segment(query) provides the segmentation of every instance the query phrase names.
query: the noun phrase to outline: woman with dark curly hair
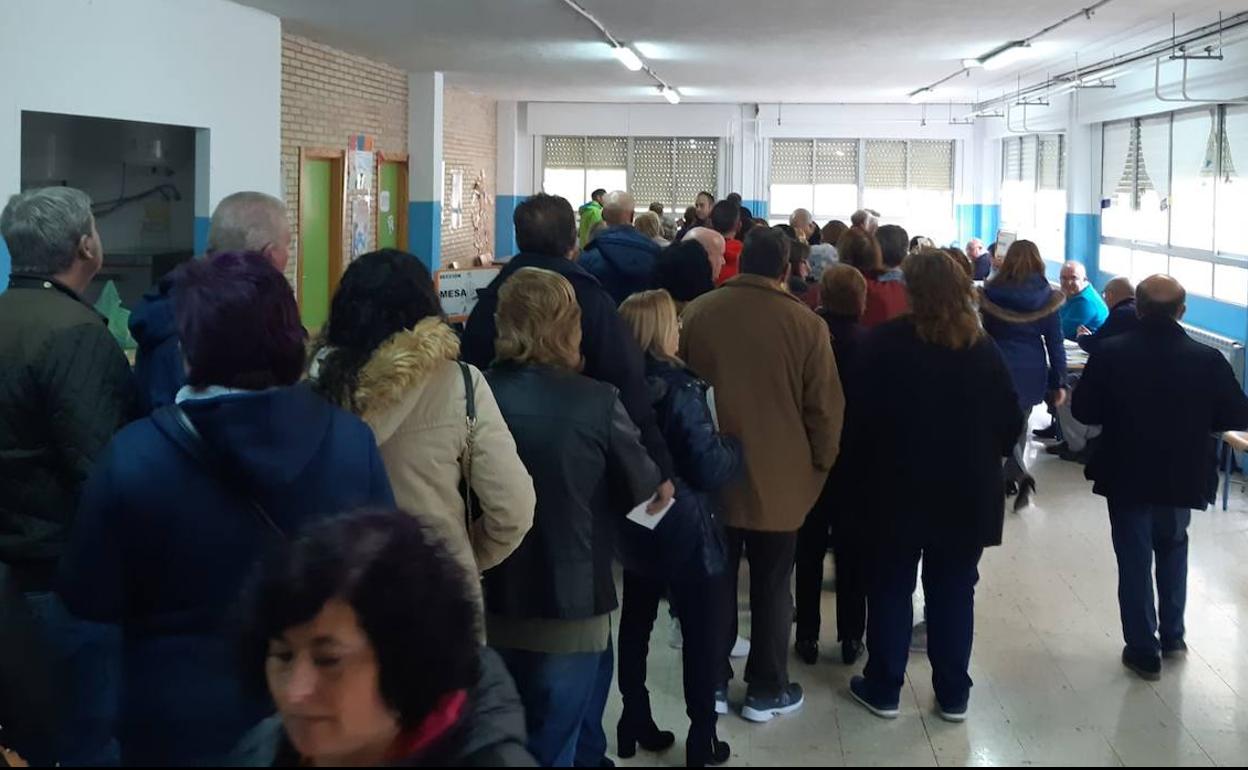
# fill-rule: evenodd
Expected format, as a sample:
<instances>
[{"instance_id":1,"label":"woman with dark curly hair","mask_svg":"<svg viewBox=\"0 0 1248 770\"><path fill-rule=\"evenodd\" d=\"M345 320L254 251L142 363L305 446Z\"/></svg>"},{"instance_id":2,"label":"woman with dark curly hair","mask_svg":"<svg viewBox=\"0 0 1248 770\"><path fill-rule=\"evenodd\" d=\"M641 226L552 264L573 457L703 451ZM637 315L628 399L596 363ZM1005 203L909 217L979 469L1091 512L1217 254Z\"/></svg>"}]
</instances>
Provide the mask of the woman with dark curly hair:
<instances>
[{"instance_id":1,"label":"woman with dark curly hair","mask_svg":"<svg viewBox=\"0 0 1248 770\"><path fill-rule=\"evenodd\" d=\"M388 248L358 257L346 271L334 297L330 317L309 372L317 389L331 401L361 417L373 430L400 508L435 523L458 562L474 574L493 568L515 550L531 526L535 502L534 484L516 452L516 445L483 374L473 366L459 363L460 340L442 316L439 298L427 268L411 254Z\"/></svg>"},{"instance_id":2,"label":"woman with dark curly hair","mask_svg":"<svg viewBox=\"0 0 1248 770\"><path fill-rule=\"evenodd\" d=\"M307 530L302 537L263 564L251 581L244 604L241 655L248 685L271 696L279 714L261 723L242 743L233 760L252 766L491 766L498 767L535 766L525 748L524 713L514 686L497 654L475 643L477 607L471 585L476 578L449 556L437 533L401 511L369 511L333 518Z\"/></svg>"}]
</instances>

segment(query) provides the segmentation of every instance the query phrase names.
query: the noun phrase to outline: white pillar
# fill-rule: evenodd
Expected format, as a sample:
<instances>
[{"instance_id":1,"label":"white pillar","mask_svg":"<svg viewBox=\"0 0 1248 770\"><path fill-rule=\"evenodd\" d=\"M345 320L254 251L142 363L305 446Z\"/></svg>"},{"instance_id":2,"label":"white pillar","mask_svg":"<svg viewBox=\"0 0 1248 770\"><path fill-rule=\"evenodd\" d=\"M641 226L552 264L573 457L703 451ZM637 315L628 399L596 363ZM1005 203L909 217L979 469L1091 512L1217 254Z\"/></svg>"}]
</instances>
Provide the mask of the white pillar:
<instances>
[{"instance_id":1,"label":"white pillar","mask_svg":"<svg viewBox=\"0 0 1248 770\"><path fill-rule=\"evenodd\" d=\"M408 128L409 176L408 184L409 206L409 250L421 259L432 273L441 267L441 237L442 203L444 179L443 162L443 72L409 73L409 124Z\"/></svg>"}]
</instances>

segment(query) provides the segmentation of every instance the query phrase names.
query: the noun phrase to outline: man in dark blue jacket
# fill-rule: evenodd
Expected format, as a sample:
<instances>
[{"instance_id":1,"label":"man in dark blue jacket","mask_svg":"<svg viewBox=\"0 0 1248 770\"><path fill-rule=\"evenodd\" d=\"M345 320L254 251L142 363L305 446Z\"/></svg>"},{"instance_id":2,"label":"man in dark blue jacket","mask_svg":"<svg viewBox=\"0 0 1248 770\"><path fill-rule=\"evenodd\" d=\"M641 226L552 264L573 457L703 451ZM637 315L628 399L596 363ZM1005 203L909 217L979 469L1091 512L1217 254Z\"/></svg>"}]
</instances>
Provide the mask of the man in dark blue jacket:
<instances>
[{"instance_id":1,"label":"man in dark blue jacket","mask_svg":"<svg viewBox=\"0 0 1248 770\"><path fill-rule=\"evenodd\" d=\"M617 305L632 294L653 288L655 263L661 248L656 242L637 231L633 225L634 213L634 200L628 192L616 191L608 194L604 199L602 219L609 226L587 244L578 261L579 265L598 280Z\"/></svg>"},{"instance_id":2,"label":"man in dark blue jacket","mask_svg":"<svg viewBox=\"0 0 1248 770\"><path fill-rule=\"evenodd\" d=\"M1105 341L1093 355L1072 400L1075 419L1104 427L1085 475L1095 482L1094 492L1107 498L1113 542L1118 564L1120 613L1125 642L1122 663L1148 681L1160 679L1162 657L1180 657L1186 653L1184 618L1188 546L1187 530L1193 508L1204 509L1215 497L1217 481L1215 433L1248 428L1248 399L1225 358L1218 351L1190 339L1178 322L1185 310L1185 290L1174 278L1156 274L1138 286L1139 328ZM1156 559L1157 601L1154 605L1152 563Z\"/></svg>"},{"instance_id":3,"label":"man in dark blue jacket","mask_svg":"<svg viewBox=\"0 0 1248 770\"><path fill-rule=\"evenodd\" d=\"M140 409L143 414L173 403L178 390L186 383L185 363L177 334L172 296L178 272L167 275L144 295L130 317L129 328L138 345L135 363L135 373L140 393ZM212 216L207 243L207 257L218 253L251 251L264 254L283 273L289 260L292 234L285 203L265 193L244 191L232 194L221 200Z\"/></svg>"},{"instance_id":4,"label":"man in dark blue jacket","mask_svg":"<svg viewBox=\"0 0 1248 770\"><path fill-rule=\"evenodd\" d=\"M1080 327L1077 344L1090 355L1095 352L1104 341L1118 335L1134 330L1139 324L1135 296L1135 289L1129 278L1119 276L1112 279L1107 283L1102 293L1106 305L1111 308L1110 316L1099 329L1092 333L1085 327ZM1048 447L1046 451L1068 461L1086 463L1089 457L1090 443L1099 436L1101 427L1085 425L1074 418L1069 401L1055 409L1056 419L1060 422L1063 439L1061 443ZM1068 378L1068 384L1073 390L1080 378L1080 374L1071 374Z\"/></svg>"}]
</instances>

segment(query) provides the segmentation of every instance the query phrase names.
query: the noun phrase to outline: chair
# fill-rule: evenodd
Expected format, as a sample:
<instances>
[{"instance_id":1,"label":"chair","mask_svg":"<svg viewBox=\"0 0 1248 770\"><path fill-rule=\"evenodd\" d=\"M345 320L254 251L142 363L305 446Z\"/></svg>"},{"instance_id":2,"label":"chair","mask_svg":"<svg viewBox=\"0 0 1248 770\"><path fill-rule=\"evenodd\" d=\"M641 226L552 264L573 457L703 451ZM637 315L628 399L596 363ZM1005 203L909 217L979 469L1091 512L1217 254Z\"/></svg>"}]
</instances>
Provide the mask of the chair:
<instances>
[{"instance_id":1,"label":"chair","mask_svg":"<svg viewBox=\"0 0 1248 770\"><path fill-rule=\"evenodd\" d=\"M1248 432L1228 431L1222 435L1222 451L1224 456L1223 471L1224 476L1223 489L1222 510L1226 512L1228 508L1233 462L1233 458L1238 456L1241 471L1248 473L1244 461L1245 457L1248 456Z\"/></svg>"}]
</instances>

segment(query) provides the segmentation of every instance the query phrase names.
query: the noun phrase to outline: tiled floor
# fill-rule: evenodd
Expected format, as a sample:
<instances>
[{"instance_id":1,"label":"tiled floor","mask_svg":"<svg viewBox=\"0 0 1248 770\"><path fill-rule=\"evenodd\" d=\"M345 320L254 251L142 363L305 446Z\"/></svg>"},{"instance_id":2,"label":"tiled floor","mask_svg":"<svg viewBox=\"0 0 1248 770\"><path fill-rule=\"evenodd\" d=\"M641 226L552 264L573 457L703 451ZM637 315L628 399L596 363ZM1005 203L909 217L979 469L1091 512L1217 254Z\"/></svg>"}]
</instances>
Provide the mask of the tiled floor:
<instances>
[{"instance_id":1,"label":"tiled floor","mask_svg":"<svg viewBox=\"0 0 1248 770\"><path fill-rule=\"evenodd\" d=\"M861 668L841 666L835 640L834 594L823 594L824 660L812 668L791 657L789 674L806 688L806 704L801 712L761 725L746 723L735 712L744 696L741 661L729 696L735 713L720 718L719 735L733 746L730 766L983 765L1127 765L1242 766L1248 764L1248 497L1233 489L1230 512L1213 509L1193 514L1186 637L1192 653L1185 662L1166 662L1161 682L1149 684L1128 673L1118 661L1122 646L1116 599L1116 572L1104 499L1093 496L1080 467L1040 453L1032 461L1039 488L1036 505L1019 515L1007 514L1004 545L985 552L977 595L975 644L971 672L974 682L969 720L964 725L949 725L934 715L930 668L924 655L912 655L900 718L889 723L871 716L847 697L848 679ZM678 734L678 745L661 756L640 752L624 766L682 765L686 719L681 698L679 653L669 647L665 613L652 641L649 683L657 722ZM619 711L618 692L613 692L605 720L611 741Z\"/></svg>"}]
</instances>

